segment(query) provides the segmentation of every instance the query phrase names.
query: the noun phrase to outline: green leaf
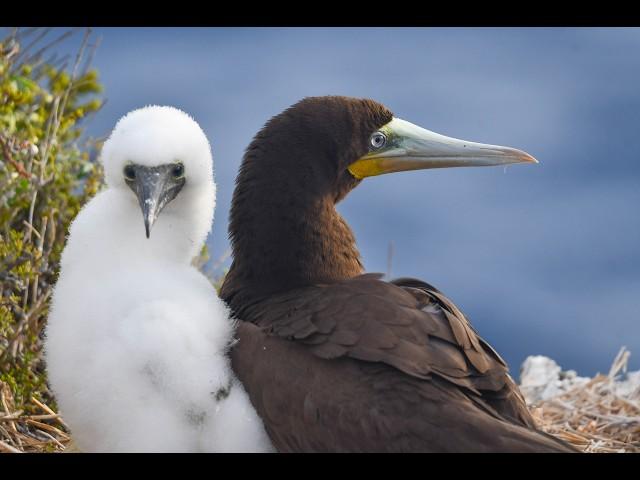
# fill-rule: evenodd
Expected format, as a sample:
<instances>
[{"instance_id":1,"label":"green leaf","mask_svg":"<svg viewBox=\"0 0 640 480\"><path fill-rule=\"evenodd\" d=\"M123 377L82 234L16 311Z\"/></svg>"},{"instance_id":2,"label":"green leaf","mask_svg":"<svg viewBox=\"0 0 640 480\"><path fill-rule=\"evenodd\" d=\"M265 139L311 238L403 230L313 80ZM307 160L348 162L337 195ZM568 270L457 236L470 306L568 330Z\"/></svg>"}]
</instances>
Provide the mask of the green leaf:
<instances>
[{"instance_id":1,"label":"green leaf","mask_svg":"<svg viewBox=\"0 0 640 480\"><path fill-rule=\"evenodd\" d=\"M26 192L29 188L30 183L28 179L24 178L21 178L18 183L18 185L15 190L16 194L20 194Z\"/></svg>"},{"instance_id":2,"label":"green leaf","mask_svg":"<svg viewBox=\"0 0 640 480\"><path fill-rule=\"evenodd\" d=\"M12 78L16 81L19 91L37 91L39 87L35 82L28 78L24 76L19 76L17 75Z\"/></svg>"}]
</instances>

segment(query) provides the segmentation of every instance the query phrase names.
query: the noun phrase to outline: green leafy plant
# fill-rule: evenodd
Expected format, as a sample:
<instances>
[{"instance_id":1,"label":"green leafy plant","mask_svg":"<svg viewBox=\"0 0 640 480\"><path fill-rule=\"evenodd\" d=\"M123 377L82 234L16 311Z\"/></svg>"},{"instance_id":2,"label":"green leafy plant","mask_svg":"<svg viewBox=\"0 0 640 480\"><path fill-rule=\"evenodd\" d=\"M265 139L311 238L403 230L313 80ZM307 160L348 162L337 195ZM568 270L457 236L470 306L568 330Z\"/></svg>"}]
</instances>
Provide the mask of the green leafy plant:
<instances>
[{"instance_id":1,"label":"green leafy plant","mask_svg":"<svg viewBox=\"0 0 640 480\"><path fill-rule=\"evenodd\" d=\"M61 57L54 51L57 44L78 32L69 31L48 42L49 29L12 29L0 42L0 394L0 409L29 413L42 412L40 402L54 407L54 401L47 388L42 356L43 330L68 226L83 204L101 187L102 175L93 159L97 141L82 139L84 121L102 107L101 85L96 71L89 68L92 56L91 31L86 29L75 58ZM0 441L3 435L4 424L0 424Z\"/></svg>"}]
</instances>

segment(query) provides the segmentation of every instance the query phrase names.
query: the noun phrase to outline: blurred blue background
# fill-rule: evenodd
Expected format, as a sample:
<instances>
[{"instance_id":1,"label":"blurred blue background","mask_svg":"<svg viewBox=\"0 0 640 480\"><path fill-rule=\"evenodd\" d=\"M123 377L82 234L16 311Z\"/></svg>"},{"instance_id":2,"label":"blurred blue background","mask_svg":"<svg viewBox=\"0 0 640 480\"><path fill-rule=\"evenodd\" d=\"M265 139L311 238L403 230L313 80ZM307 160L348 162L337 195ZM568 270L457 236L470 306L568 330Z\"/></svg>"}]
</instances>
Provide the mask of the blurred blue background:
<instances>
[{"instance_id":1,"label":"blurred blue background","mask_svg":"<svg viewBox=\"0 0 640 480\"><path fill-rule=\"evenodd\" d=\"M449 169L400 173L366 179L338 208L354 229L367 271L387 272L388 245L393 244L391 276L417 276L441 288L470 318L477 330L505 357L515 375L527 354L544 354L584 375L606 370L622 344L632 349L631 369L640 366L640 29L542 28L204 28L180 29L150 28L98 28L93 32L102 39L93 61L105 85L108 102L87 126L93 136L105 136L125 112L149 104L170 104L186 110L200 123L213 145L218 195L215 223L209 242L214 261L228 249L227 222L234 181L245 147L265 121L305 96L335 94L372 98L383 103L398 116L436 132L468 140L518 147L534 155L541 163L503 168ZM79 32L62 46L75 53L82 36Z\"/></svg>"}]
</instances>

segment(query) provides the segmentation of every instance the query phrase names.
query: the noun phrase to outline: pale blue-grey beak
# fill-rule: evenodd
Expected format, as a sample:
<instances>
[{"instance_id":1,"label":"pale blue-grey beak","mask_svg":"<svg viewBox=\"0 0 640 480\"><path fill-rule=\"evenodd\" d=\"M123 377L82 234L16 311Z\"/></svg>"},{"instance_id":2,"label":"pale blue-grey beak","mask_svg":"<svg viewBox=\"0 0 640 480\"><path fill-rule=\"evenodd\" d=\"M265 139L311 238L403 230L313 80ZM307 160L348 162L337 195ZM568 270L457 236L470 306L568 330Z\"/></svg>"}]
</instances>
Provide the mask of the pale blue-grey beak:
<instances>
[{"instance_id":1,"label":"pale blue-grey beak","mask_svg":"<svg viewBox=\"0 0 640 480\"><path fill-rule=\"evenodd\" d=\"M475 166L492 166L519 163L538 163L536 159L525 152L513 148L472 142L449 137L430 131L399 118L395 118L372 136L370 152L347 167L353 176L360 179L372 176L401 171L437 168Z\"/></svg>"}]
</instances>

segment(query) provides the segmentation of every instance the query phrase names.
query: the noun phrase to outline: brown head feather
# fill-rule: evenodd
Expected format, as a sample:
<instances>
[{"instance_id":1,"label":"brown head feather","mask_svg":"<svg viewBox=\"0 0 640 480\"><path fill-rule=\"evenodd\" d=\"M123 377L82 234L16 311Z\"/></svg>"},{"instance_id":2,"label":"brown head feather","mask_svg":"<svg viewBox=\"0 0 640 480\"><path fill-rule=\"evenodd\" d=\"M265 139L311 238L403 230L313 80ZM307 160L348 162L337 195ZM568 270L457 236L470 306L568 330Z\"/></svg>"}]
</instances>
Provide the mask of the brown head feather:
<instances>
[{"instance_id":1,"label":"brown head feather","mask_svg":"<svg viewBox=\"0 0 640 480\"><path fill-rule=\"evenodd\" d=\"M369 136L392 119L393 114L382 105L372 100L331 96L306 98L269 120L247 148L237 179L231 207L229 233L234 255L233 263L221 291L222 297L233 304L237 301L243 304L255 297L305 285L343 280L362 273L363 269L352 231L335 209L335 205L360 182L347 171L348 165L367 153Z\"/></svg>"}]
</instances>

